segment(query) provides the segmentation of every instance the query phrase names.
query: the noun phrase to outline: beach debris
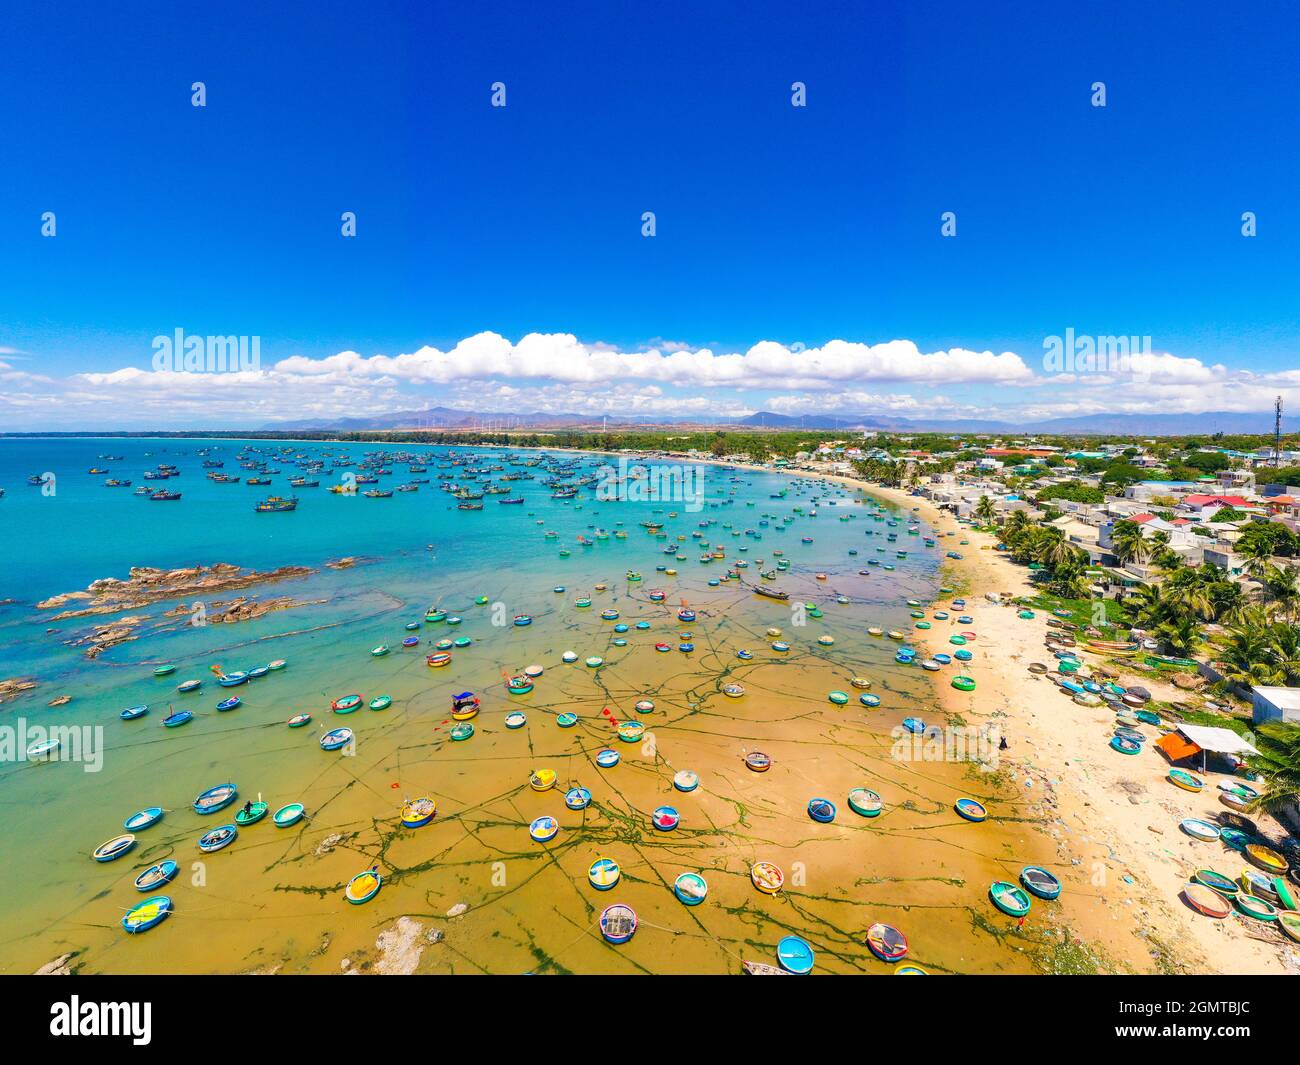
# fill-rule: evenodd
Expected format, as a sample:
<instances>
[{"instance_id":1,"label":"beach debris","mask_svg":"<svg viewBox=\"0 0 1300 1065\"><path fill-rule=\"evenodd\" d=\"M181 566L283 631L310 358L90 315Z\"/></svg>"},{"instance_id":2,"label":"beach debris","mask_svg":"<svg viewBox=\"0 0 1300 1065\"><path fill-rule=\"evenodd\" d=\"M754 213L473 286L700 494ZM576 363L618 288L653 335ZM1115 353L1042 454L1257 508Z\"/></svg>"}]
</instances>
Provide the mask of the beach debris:
<instances>
[{"instance_id":1,"label":"beach debris","mask_svg":"<svg viewBox=\"0 0 1300 1065\"><path fill-rule=\"evenodd\" d=\"M52 975L73 975L76 969L70 964L79 952L74 951L62 954L41 966L33 975L39 976Z\"/></svg>"},{"instance_id":2,"label":"beach debris","mask_svg":"<svg viewBox=\"0 0 1300 1065\"><path fill-rule=\"evenodd\" d=\"M321 856L330 853L338 844L342 842L344 837L341 833L333 833L326 837L317 847L315 851L315 856Z\"/></svg>"},{"instance_id":3,"label":"beach debris","mask_svg":"<svg viewBox=\"0 0 1300 1065\"><path fill-rule=\"evenodd\" d=\"M446 917L451 918L455 918L464 914L469 908L468 904L462 902L454 905L446 912Z\"/></svg>"},{"instance_id":4,"label":"beach debris","mask_svg":"<svg viewBox=\"0 0 1300 1065\"><path fill-rule=\"evenodd\" d=\"M375 971L382 975L409 975L416 970L423 950L419 937L424 925L408 916L401 916L393 927L380 933L374 945L381 955L375 965Z\"/></svg>"}]
</instances>

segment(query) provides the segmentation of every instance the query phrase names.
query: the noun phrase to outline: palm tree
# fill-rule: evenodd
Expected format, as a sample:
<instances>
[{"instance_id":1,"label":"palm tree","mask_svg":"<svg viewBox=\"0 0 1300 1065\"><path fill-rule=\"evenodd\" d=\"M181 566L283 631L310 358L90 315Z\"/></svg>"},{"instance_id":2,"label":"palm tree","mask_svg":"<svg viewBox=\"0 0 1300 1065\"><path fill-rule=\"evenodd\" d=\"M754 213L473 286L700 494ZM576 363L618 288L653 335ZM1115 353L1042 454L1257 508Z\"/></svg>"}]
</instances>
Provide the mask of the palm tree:
<instances>
[{"instance_id":1,"label":"palm tree","mask_svg":"<svg viewBox=\"0 0 1300 1065\"><path fill-rule=\"evenodd\" d=\"M1300 724L1273 722L1260 726L1254 738L1259 753L1248 758L1248 765L1263 778L1265 786L1261 794L1251 805L1251 809L1278 814L1293 807L1300 799Z\"/></svg>"},{"instance_id":2,"label":"palm tree","mask_svg":"<svg viewBox=\"0 0 1300 1065\"><path fill-rule=\"evenodd\" d=\"M1289 621L1294 621L1297 608L1300 604L1300 583L1295 569L1289 566L1283 567L1269 564L1261 571L1260 576L1265 597L1273 607L1276 613Z\"/></svg>"},{"instance_id":3,"label":"palm tree","mask_svg":"<svg viewBox=\"0 0 1300 1065\"><path fill-rule=\"evenodd\" d=\"M1151 548L1144 536L1140 524L1125 520L1114 523L1111 535L1112 550L1122 565L1130 561L1143 562L1151 555Z\"/></svg>"},{"instance_id":4,"label":"palm tree","mask_svg":"<svg viewBox=\"0 0 1300 1065\"><path fill-rule=\"evenodd\" d=\"M1256 524L1249 526L1244 530L1234 546L1235 553L1245 560L1245 569L1251 576L1260 577L1271 563L1274 546L1273 542L1266 533L1265 523L1258 523L1259 532L1255 532Z\"/></svg>"},{"instance_id":5,"label":"palm tree","mask_svg":"<svg viewBox=\"0 0 1300 1065\"><path fill-rule=\"evenodd\" d=\"M974 512L976 517L982 522L987 525L992 523L995 518L996 510L993 500L991 496L986 495L981 497L976 505Z\"/></svg>"},{"instance_id":6,"label":"palm tree","mask_svg":"<svg viewBox=\"0 0 1300 1065\"><path fill-rule=\"evenodd\" d=\"M1175 655L1190 658L1204 639L1200 622L1194 618L1185 614L1174 614L1158 624L1155 629L1155 635L1166 644Z\"/></svg>"}]
</instances>

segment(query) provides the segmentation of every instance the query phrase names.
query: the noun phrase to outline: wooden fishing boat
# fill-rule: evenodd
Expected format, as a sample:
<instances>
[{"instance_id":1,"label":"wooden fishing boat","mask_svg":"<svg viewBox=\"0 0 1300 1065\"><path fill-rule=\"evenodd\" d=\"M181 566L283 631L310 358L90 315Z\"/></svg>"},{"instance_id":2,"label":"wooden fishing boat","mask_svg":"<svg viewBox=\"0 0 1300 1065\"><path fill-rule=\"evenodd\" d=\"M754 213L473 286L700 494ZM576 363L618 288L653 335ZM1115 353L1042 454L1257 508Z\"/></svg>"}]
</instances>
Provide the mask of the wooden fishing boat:
<instances>
[{"instance_id":1,"label":"wooden fishing boat","mask_svg":"<svg viewBox=\"0 0 1300 1065\"><path fill-rule=\"evenodd\" d=\"M115 860L133 848L136 843L136 835L126 833L112 838L99 845L92 853L92 858L97 862L103 863Z\"/></svg>"},{"instance_id":2,"label":"wooden fishing boat","mask_svg":"<svg viewBox=\"0 0 1300 1065\"><path fill-rule=\"evenodd\" d=\"M153 675L159 677L170 675L175 672L177 666L169 664L165 664L156 667L153 671Z\"/></svg>"},{"instance_id":3,"label":"wooden fishing boat","mask_svg":"<svg viewBox=\"0 0 1300 1065\"><path fill-rule=\"evenodd\" d=\"M192 807L196 813L206 815L214 813L226 807L236 799L237 795L236 785L232 783L224 783L205 790L194 800Z\"/></svg>"},{"instance_id":4,"label":"wooden fishing boat","mask_svg":"<svg viewBox=\"0 0 1300 1065\"><path fill-rule=\"evenodd\" d=\"M764 976L775 975L780 976L793 975L782 968L767 963L750 961L742 961L742 968L745 974L749 975Z\"/></svg>"},{"instance_id":5,"label":"wooden fishing boat","mask_svg":"<svg viewBox=\"0 0 1300 1065\"><path fill-rule=\"evenodd\" d=\"M127 933L136 934L149 930L167 918L174 910L171 897L160 895L143 900L130 908L122 919L122 926Z\"/></svg>"},{"instance_id":6,"label":"wooden fishing boat","mask_svg":"<svg viewBox=\"0 0 1300 1065\"><path fill-rule=\"evenodd\" d=\"M866 932L866 943L874 955L882 961L893 962L900 960L908 953L908 943L906 937L897 929L885 923L873 923Z\"/></svg>"},{"instance_id":7,"label":"wooden fishing boat","mask_svg":"<svg viewBox=\"0 0 1300 1065\"><path fill-rule=\"evenodd\" d=\"M382 885L382 876L373 870L367 870L353 876L346 885L344 894L347 901L352 904L363 904L377 895Z\"/></svg>"},{"instance_id":8,"label":"wooden fishing boat","mask_svg":"<svg viewBox=\"0 0 1300 1065\"><path fill-rule=\"evenodd\" d=\"M751 867L751 879L757 889L766 894L775 894L780 891L784 883L784 874L780 868L771 862L760 861Z\"/></svg>"},{"instance_id":9,"label":"wooden fishing boat","mask_svg":"<svg viewBox=\"0 0 1300 1065\"><path fill-rule=\"evenodd\" d=\"M457 724L450 730L449 735L451 740L457 742L466 741L474 735L475 731L474 725L470 722L466 721Z\"/></svg>"},{"instance_id":10,"label":"wooden fishing boat","mask_svg":"<svg viewBox=\"0 0 1300 1065\"><path fill-rule=\"evenodd\" d=\"M1274 905L1280 905L1280 899L1273 885L1273 879L1257 870L1249 868L1244 868L1238 881L1243 891L1256 896Z\"/></svg>"},{"instance_id":11,"label":"wooden fishing boat","mask_svg":"<svg viewBox=\"0 0 1300 1065\"><path fill-rule=\"evenodd\" d=\"M186 710L181 710L169 714L161 723L164 727L171 728L179 727L187 723L193 719L194 715L192 711Z\"/></svg>"}]
</instances>

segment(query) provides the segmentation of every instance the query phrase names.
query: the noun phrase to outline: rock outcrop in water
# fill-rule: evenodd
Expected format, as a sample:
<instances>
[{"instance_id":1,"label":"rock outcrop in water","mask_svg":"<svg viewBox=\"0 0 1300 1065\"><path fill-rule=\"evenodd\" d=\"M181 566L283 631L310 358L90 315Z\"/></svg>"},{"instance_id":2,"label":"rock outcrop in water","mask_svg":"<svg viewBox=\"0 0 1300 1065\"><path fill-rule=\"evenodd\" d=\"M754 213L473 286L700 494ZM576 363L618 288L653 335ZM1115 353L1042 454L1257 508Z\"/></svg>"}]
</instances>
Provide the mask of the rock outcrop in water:
<instances>
[{"instance_id":1,"label":"rock outcrop in water","mask_svg":"<svg viewBox=\"0 0 1300 1065\"><path fill-rule=\"evenodd\" d=\"M13 678L0 680L0 704L1 704L37 687L37 683L33 678L27 677Z\"/></svg>"},{"instance_id":2,"label":"rock outcrop in water","mask_svg":"<svg viewBox=\"0 0 1300 1065\"><path fill-rule=\"evenodd\" d=\"M285 566L269 571L244 570L232 564L219 564L171 570L142 567L131 568L128 579L106 578L94 581L83 591L75 591L52 597L37 604L40 610L62 610L52 620L81 617L139 608L169 599L188 598L249 587L268 582L308 576L313 570L302 566Z\"/></svg>"}]
</instances>

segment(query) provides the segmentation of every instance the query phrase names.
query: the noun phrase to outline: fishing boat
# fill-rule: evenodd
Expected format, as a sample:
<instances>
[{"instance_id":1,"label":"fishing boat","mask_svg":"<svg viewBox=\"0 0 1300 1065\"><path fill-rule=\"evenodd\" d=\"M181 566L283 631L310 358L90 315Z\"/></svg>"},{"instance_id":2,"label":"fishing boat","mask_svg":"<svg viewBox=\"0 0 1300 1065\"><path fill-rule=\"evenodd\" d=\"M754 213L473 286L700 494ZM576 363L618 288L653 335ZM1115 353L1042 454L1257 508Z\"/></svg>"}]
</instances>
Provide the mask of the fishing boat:
<instances>
[{"instance_id":1,"label":"fishing boat","mask_svg":"<svg viewBox=\"0 0 1300 1065\"><path fill-rule=\"evenodd\" d=\"M373 870L367 870L353 876L346 885L344 894L347 901L353 904L362 904L373 898L379 891L382 885L382 876Z\"/></svg>"},{"instance_id":2,"label":"fishing boat","mask_svg":"<svg viewBox=\"0 0 1300 1065\"><path fill-rule=\"evenodd\" d=\"M1286 872L1288 865L1287 859L1281 854L1261 844L1250 844L1245 847L1244 853L1247 860L1261 869L1273 875L1281 874Z\"/></svg>"},{"instance_id":3,"label":"fishing boat","mask_svg":"<svg viewBox=\"0 0 1300 1065\"><path fill-rule=\"evenodd\" d=\"M1260 921L1274 921L1278 919L1279 911L1274 905L1266 900L1250 894L1241 892L1233 897L1233 901L1240 912L1244 915Z\"/></svg>"},{"instance_id":4,"label":"fishing boat","mask_svg":"<svg viewBox=\"0 0 1300 1065\"><path fill-rule=\"evenodd\" d=\"M236 696L232 696L216 704L216 710L220 712L227 712L233 710L242 705L242 701L240 697Z\"/></svg>"},{"instance_id":5,"label":"fishing boat","mask_svg":"<svg viewBox=\"0 0 1300 1065\"><path fill-rule=\"evenodd\" d=\"M923 733L925 729L925 725L922 719L914 717L908 717L903 720L902 727L913 734Z\"/></svg>"},{"instance_id":6,"label":"fishing boat","mask_svg":"<svg viewBox=\"0 0 1300 1065\"><path fill-rule=\"evenodd\" d=\"M765 753L757 751L753 751L745 755L744 762L747 768L754 772L762 773L767 771L771 768L772 762L771 757Z\"/></svg>"},{"instance_id":7,"label":"fishing boat","mask_svg":"<svg viewBox=\"0 0 1300 1065\"><path fill-rule=\"evenodd\" d=\"M1204 782L1190 773L1180 769L1174 768L1169 771L1167 778L1177 787L1190 792L1200 792L1204 786Z\"/></svg>"},{"instance_id":8,"label":"fishing boat","mask_svg":"<svg viewBox=\"0 0 1300 1065\"><path fill-rule=\"evenodd\" d=\"M331 730L323 735L318 743L324 751L333 751L344 747L353 740L354 734L350 728L343 727Z\"/></svg>"},{"instance_id":9,"label":"fishing boat","mask_svg":"<svg viewBox=\"0 0 1300 1065\"><path fill-rule=\"evenodd\" d=\"M883 808L883 801L877 793L867 788L856 788L849 791L848 798L850 808L860 815L866 817L876 817Z\"/></svg>"},{"instance_id":10,"label":"fishing boat","mask_svg":"<svg viewBox=\"0 0 1300 1065\"><path fill-rule=\"evenodd\" d=\"M617 728L618 739L624 742L637 742L644 736L646 729L645 723L634 720L620 723Z\"/></svg>"},{"instance_id":11,"label":"fishing boat","mask_svg":"<svg viewBox=\"0 0 1300 1065\"><path fill-rule=\"evenodd\" d=\"M237 671L229 674L219 674L216 679L219 685L225 687L231 687L240 685L246 682L249 678L248 672Z\"/></svg>"},{"instance_id":12,"label":"fishing boat","mask_svg":"<svg viewBox=\"0 0 1300 1065\"><path fill-rule=\"evenodd\" d=\"M548 768L541 768L533 771L530 777L530 788L537 792L545 792L555 787L558 777L555 770Z\"/></svg>"},{"instance_id":13,"label":"fishing boat","mask_svg":"<svg viewBox=\"0 0 1300 1065\"><path fill-rule=\"evenodd\" d=\"M121 923L126 932L136 934L149 930L167 918L174 910L171 898L164 895L158 895L144 900L131 907L124 916Z\"/></svg>"},{"instance_id":14,"label":"fishing boat","mask_svg":"<svg viewBox=\"0 0 1300 1065\"><path fill-rule=\"evenodd\" d=\"M168 859L149 867L136 876L133 883L136 889L143 892L152 890L169 882L176 876L179 870L179 864L173 860Z\"/></svg>"},{"instance_id":15,"label":"fishing boat","mask_svg":"<svg viewBox=\"0 0 1300 1065\"><path fill-rule=\"evenodd\" d=\"M657 808L652 812L651 819L652 826L658 831L673 831L680 823L680 813L673 807L664 805Z\"/></svg>"},{"instance_id":16,"label":"fishing boat","mask_svg":"<svg viewBox=\"0 0 1300 1065\"><path fill-rule=\"evenodd\" d=\"M1239 885L1229 877L1210 869L1200 869L1195 872L1194 877L1195 882L1216 892L1221 895L1228 896L1235 895L1240 889Z\"/></svg>"},{"instance_id":17,"label":"fishing boat","mask_svg":"<svg viewBox=\"0 0 1300 1065\"><path fill-rule=\"evenodd\" d=\"M174 673L177 667L174 665L166 664L168 665L160 665L153 670L153 675L159 677L166 676Z\"/></svg>"},{"instance_id":18,"label":"fishing boat","mask_svg":"<svg viewBox=\"0 0 1300 1065\"><path fill-rule=\"evenodd\" d=\"M637 915L631 907L622 903L617 903L605 908L599 919L599 926L603 937L612 944L621 944L630 940L634 935L638 925Z\"/></svg>"},{"instance_id":19,"label":"fishing boat","mask_svg":"<svg viewBox=\"0 0 1300 1065\"><path fill-rule=\"evenodd\" d=\"M679 901L689 906L697 905L704 901L708 890L707 882L699 873L687 872L679 875L675 880L673 890Z\"/></svg>"},{"instance_id":20,"label":"fishing boat","mask_svg":"<svg viewBox=\"0 0 1300 1065\"><path fill-rule=\"evenodd\" d=\"M383 657L390 653L390 649L388 645L380 645L370 649L370 654L375 657Z\"/></svg>"},{"instance_id":21,"label":"fishing boat","mask_svg":"<svg viewBox=\"0 0 1300 1065\"><path fill-rule=\"evenodd\" d=\"M160 807L151 807L132 814L124 822L124 828L129 832L138 832L151 827L159 822L164 817L164 810Z\"/></svg>"},{"instance_id":22,"label":"fishing boat","mask_svg":"<svg viewBox=\"0 0 1300 1065\"><path fill-rule=\"evenodd\" d=\"M778 589L772 588L762 585L756 585L753 590L755 594L776 600L784 601L789 599L789 593Z\"/></svg>"},{"instance_id":23,"label":"fishing boat","mask_svg":"<svg viewBox=\"0 0 1300 1065\"><path fill-rule=\"evenodd\" d=\"M197 842L198 848L205 853L212 853L220 850L232 843L237 836L237 828L232 824L218 827L204 834Z\"/></svg>"},{"instance_id":24,"label":"fishing boat","mask_svg":"<svg viewBox=\"0 0 1300 1065\"><path fill-rule=\"evenodd\" d=\"M766 894L775 894L780 891L784 883L784 874L780 868L769 862L761 861L754 864L751 868L751 879L757 889Z\"/></svg>"},{"instance_id":25,"label":"fishing boat","mask_svg":"<svg viewBox=\"0 0 1300 1065\"><path fill-rule=\"evenodd\" d=\"M903 958L908 953L908 943L906 937L895 927L882 923L873 923L866 932L866 943L874 955L882 961L895 962Z\"/></svg>"},{"instance_id":26,"label":"fishing boat","mask_svg":"<svg viewBox=\"0 0 1300 1065\"><path fill-rule=\"evenodd\" d=\"M97 862L103 863L115 860L133 848L136 843L136 836L128 833L111 838L100 845L92 852L92 858Z\"/></svg>"},{"instance_id":27,"label":"fishing boat","mask_svg":"<svg viewBox=\"0 0 1300 1065\"><path fill-rule=\"evenodd\" d=\"M299 803L292 803L279 808L272 816L272 820L276 827L285 828L293 825L303 818L305 811L303 804Z\"/></svg>"},{"instance_id":28,"label":"fishing boat","mask_svg":"<svg viewBox=\"0 0 1300 1065\"><path fill-rule=\"evenodd\" d=\"M1194 818L1189 818L1181 821L1179 826L1182 831L1193 838L1207 842L1212 842L1219 839L1221 835L1221 828L1203 820Z\"/></svg>"},{"instance_id":29,"label":"fishing boat","mask_svg":"<svg viewBox=\"0 0 1300 1065\"><path fill-rule=\"evenodd\" d=\"M1054 900L1060 896L1062 889L1062 884L1056 876L1042 867L1034 866L1027 866L1021 871L1019 879L1024 888L1034 895L1045 900Z\"/></svg>"},{"instance_id":30,"label":"fishing boat","mask_svg":"<svg viewBox=\"0 0 1300 1065\"><path fill-rule=\"evenodd\" d=\"M226 807L236 799L237 795L236 785L232 783L225 783L210 788L203 792L194 800L192 807L197 814L206 815L214 813Z\"/></svg>"},{"instance_id":31,"label":"fishing boat","mask_svg":"<svg viewBox=\"0 0 1300 1065\"><path fill-rule=\"evenodd\" d=\"M392 698L387 695L379 695L369 701L368 705L370 710L375 711L381 711L386 709L392 705Z\"/></svg>"},{"instance_id":32,"label":"fishing boat","mask_svg":"<svg viewBox=\"0 0 1300 1065\"><path fill-rule=\"evenodd\" d=\"M595 860L589 868L588 877L589 881L594 888L601 891L608 890L617 884L621 876L621 869L617 862L610 858L602 857Z\"/></svg>"},{"instance_id":33,"label":"fishing boat","mask_svg":"<svg viewBox=\"0 0 1300 1065\"><path fill-rule=\"evenodd\" d=\"M548 815L544 815L533 820L530 825L529 830L530 837L536 842L544 843L548 842L558 834L559 824L555 818Z\"/></svg>"},{"instance_id":34,"label":"fishing boat","mask_svg":"<svg viewBox=\"0 0 1300 1065\"><path fill-rule=\"evenodd\" d=\"M981 822L987 819L987 810L982 804L972 798L964 797L958 799L954 805L956 812L962 817L973 822Z\"/></svg>"},{"instance_id":35,"label":"fishing boat","mask_svg":"<svg viewBox=\"0 0 1300 1065\"><path fill-rule=\"evenodd\" d=\"M581 810L586 808L590 805L591 799L591 794L590 790L582 787L575 787L566 792L565 797L565 804L568 809L573 810Z\"/></svg>"},{"instance_id":36,"label":"fishing boat","mask_svg":"<svg viewBox=\"0 0 1300 1065\"><path fill-rule=\"evenodd\" d=\"M1122 754L1129 755L1135 755L1141 752L1142 748L1142 743L1129 737L1116 735L1112 737L1109 746L1113 749Z\"/></svg>"},{"instance_id":37,"label":"fishing boat","mask_svg":"<svg viewBox=\"0 0 1300 1065\"><path fill-rule=\"evenodd\" d=\"M335 699L331 704L331 709L337 713L344 714L352 712L356 710L362 705L363 697L358 694L351 694Z\"/></svg>"},{"instance_id":38,"label":"fishing boat","mask_svg":"<svg viewBox=\"0 0 1300 1065\"><path fill-rule=\"evenodd\" d=\"M455 742L459 742L466 741L474 735L475 731L474 725L470 722L466 721L459 723L452 728L449 733L450 739Z\"/></svg>"},{"instance_id":39,"label":"fishing boat","mask_svg":"<svg viewBox=\"0 0 1300 1065\"><path fill-rule=\"evenodd\" d=\"M293 728L299 728L304 726L311 722L313 716L309 713L304 712L293 716L287 722L288 727Z\"/></svg>"},{"instance_id":40,"label":"fishing boat","mask_svg":"<svg viewBox=\"0 0 1300 1065\"><path fill-rule=\"evenodd\" d=\"M298 503L297 497L290 497L286 498L272 495L257 503L254 508L256 513L288 512L296 510Z\"/></svg>"},{"instance_id":41,"label":"fishing boat","mask_svg":"<svg viewBox=\"0 0 1300 1065\"><path fill-rule=\"evenodd\" d=\"M859 702L864 706L871 708L875 708L881 706L881 698L875 694L865 693L859 696Z\"/></svg>"},{"instance_id":42,"label":"fishing boat","mask_svg":"<svg viewBox=\"0 0 1300 1065\"><path fill-rule=\"evenodd\" d=\"M606 748L598 752L595 758L596 764L602 768L612 768L618 765L621 759L621 755L615 750Z\"/></svg>"},{"instance_id":43,"label":"fishing boat","mask_svg":"<svg viewBox=\"0 0 1300 1065\"><path fill-rule=\"evenodd\" d=\"M809 801L807 809L810 818L819 823L829 823L834 820L836 813L836 806L828 800L823 798L815 798Z\"/></svg>"},{"instance_id":44,"label":"fishing boat","mask_svg":"<svg viewBox=\"0 0 1300 1065\"><path fill-rule=\"evenodd\" d=\"M1272 878L1254 869L1244 868L1238 882L1243 891L1263 899L1274 905L1280 905L1280 898L1274 887Z\"/></svg>"},{"instance_id":45,"label":"fishing boat","mask_svg":"<svg viewBox=\"0 0 1300 1065\"><path fill-rule=\"evenodd\" d=\"M989 889L990 898L998 909L1012 917L1021 918L1028 914L1032 905L1030 897L1023 889L1014 884L1004 881L995 881Z\"/></svg>"},{"instance_id":46,"label":"fishing boat","mask_svg":"<svg viewBox=\"0 0 1300 1065\"><path fill-rule=\"evenodd\" d=\"M236 814L235 819L236 825L243 827L257 823L268 814L269 807L267 803L262 801L250 803Z\"/></svg>"},{"instance_id":47,"label":"fishing boat","mask_svg":"<svg viewBox=\"0 0 1300 1065\"><path fill-rule=\"evenodd\" d=\"M813 969L815 957L812 947L802 938L795 936L785 936L779 942L777 948L777 959L781 967L788 972L797 975L806 975Z\"/></svg>"},{"instance_id":48,"label":"fishing boat","mask_svg":"<svg viewBox=\"0 0 1300 1065\"><path fill-rule=\"evenodd\" d=\"M512 711L505 716L504 724L507 729L514 730L521 728L526 724L526 715L520 711Z\"/></svg>"},{"instance_id":49,"label":"fishing boat","mask_svg":"<svg viewBox=\"0 0 1300 1065\"><path fill-rule=\"evenodd\" d=\"M174 711L162 720L163 727L172 728L181 726L192 720L194 716L192 712L188 710Z\"/></svg>"},{"instance_id":50,"label":"fishing boat","mask_svg":"<svg viewBox=\"0 0 1300 1065\"><path fill-rule=\"evenodd\" d=\"M177 686L178 693L188 693L196 691L200 689L202 684L202 680L192 679L183 682Z\"/></svg>"}]
</instances>

